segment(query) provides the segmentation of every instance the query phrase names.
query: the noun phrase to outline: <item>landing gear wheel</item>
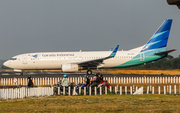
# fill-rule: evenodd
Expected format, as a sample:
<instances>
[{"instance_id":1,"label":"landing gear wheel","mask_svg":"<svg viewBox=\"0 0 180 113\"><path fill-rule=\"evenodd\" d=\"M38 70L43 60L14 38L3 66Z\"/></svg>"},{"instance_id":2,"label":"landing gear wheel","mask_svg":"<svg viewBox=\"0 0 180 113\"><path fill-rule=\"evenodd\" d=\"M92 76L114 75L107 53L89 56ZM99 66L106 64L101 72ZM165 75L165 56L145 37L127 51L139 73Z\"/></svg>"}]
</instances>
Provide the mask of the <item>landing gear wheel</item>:
<instances>
[{"instance_id":1,"label":"landing gear wheel","mask_svg":"<svg viewBox=\"0 0 180 113\"><path fill-rule=\"evenodd\" d=\"M21 72L20 75L23 75L23 72Z\"/></svg>"},{"instance_id":2,"label":"landing gear wheel","mask_svg":"<svg viewBox=\"0 0 180 113\"><path fill-rule=\"evenodd\" d=\"M92 73L92 71L91 70L87 70L87 75L91 75Z\"/></svg>"}]
</instances>

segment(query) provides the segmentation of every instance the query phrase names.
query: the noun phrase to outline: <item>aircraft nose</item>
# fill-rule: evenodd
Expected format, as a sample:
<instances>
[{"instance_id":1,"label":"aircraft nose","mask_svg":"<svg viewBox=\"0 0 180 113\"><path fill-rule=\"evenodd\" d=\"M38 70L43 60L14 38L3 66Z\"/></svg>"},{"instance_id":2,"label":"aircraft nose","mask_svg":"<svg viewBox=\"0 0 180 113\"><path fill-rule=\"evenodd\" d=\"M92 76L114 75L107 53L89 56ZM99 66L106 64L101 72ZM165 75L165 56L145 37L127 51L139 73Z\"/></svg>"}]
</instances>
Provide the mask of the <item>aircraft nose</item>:
<instances>
[{"instance_id":1,"label":"aircraft nose","mask_svg":"<svg viewBox=\"0 0 180 113\"><path fill-rule=\"evenodd\" d=\"M9 67L10 66L10 62L8 61L7 61L3 63L4 66Z\"/></svg>"}]
</instances>

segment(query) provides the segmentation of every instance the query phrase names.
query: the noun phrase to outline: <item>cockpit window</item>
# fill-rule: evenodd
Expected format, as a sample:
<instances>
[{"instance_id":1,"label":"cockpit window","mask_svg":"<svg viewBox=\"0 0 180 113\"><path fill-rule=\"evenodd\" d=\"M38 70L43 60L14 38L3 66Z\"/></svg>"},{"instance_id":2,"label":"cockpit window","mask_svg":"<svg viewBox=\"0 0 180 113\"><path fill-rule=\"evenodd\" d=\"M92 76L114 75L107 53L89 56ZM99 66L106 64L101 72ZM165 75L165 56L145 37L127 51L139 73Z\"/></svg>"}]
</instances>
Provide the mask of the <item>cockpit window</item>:
<instances>
[{"instance_id":1,"label":"cockpit window","mask_svg":"<svg viewBox=\"0 0 180 113\"><path fill-rule=\"evenodd\" d=\"M17 60L17 58L12 58L9 60Z\"/></svg>"}]
</instances>

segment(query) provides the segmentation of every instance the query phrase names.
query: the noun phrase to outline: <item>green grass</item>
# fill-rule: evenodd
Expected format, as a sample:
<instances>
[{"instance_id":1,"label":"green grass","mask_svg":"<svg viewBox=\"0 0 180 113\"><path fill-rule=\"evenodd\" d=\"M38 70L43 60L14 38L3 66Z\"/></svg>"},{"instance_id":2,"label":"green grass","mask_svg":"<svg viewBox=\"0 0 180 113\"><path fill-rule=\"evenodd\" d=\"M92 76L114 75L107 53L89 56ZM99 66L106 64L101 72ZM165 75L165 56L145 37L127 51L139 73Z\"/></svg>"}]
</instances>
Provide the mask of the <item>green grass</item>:
<instances>
[{"instance_id":1,"label":"green grass","mask_svg":"<svg viewBox=\"0 0 180 113\"><path fill-rule=\"evenodd\" d=\"M122 112L129 112L129 113L133 112L137 113L142 112L158 112L167 113L176 112L180 112L180 95L102 95L100 96L62 96L40 97L34 97L22 99L8 100L1 100L0 103L0 112L18 112L16 113L23 112L27 112L31 113L38 112L51 112L49 113L56 112L56 113L63 112L71 112L96 113L113 112L117 113Z\"/></svg>"}]
</instances>

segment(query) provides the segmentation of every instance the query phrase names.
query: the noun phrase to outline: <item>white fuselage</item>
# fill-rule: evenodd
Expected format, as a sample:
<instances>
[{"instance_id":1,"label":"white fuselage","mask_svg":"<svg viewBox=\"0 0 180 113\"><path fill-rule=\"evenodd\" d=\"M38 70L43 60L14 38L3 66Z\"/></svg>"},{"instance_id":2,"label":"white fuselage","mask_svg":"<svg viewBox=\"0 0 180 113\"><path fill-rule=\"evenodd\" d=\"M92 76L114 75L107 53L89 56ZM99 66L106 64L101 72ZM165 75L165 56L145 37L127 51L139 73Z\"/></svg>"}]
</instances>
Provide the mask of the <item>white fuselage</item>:
<instances>
[{"instance_id":1,"label":"white fuselage","mask_svg":"<svg viewBox=\"0 0 180 113\"><path fill-rule=\"evenodd\" d=\"M23 54L12 57L15 60L9 60L4 63L5 66L15 69L23 70L28 69L32 69L30 70L37 69L61 69L61 67L63 64L70 63L77 63L90 60L106 57L112 53L112 51L90 51L88 52L54 52L36 53L31 53ZM97 67L102 68L108 68L116 66L122 64L135 57L139 52L140 51L118 51L115 57L102 61L104 62Z\"/></svg>"}]
</instances>

